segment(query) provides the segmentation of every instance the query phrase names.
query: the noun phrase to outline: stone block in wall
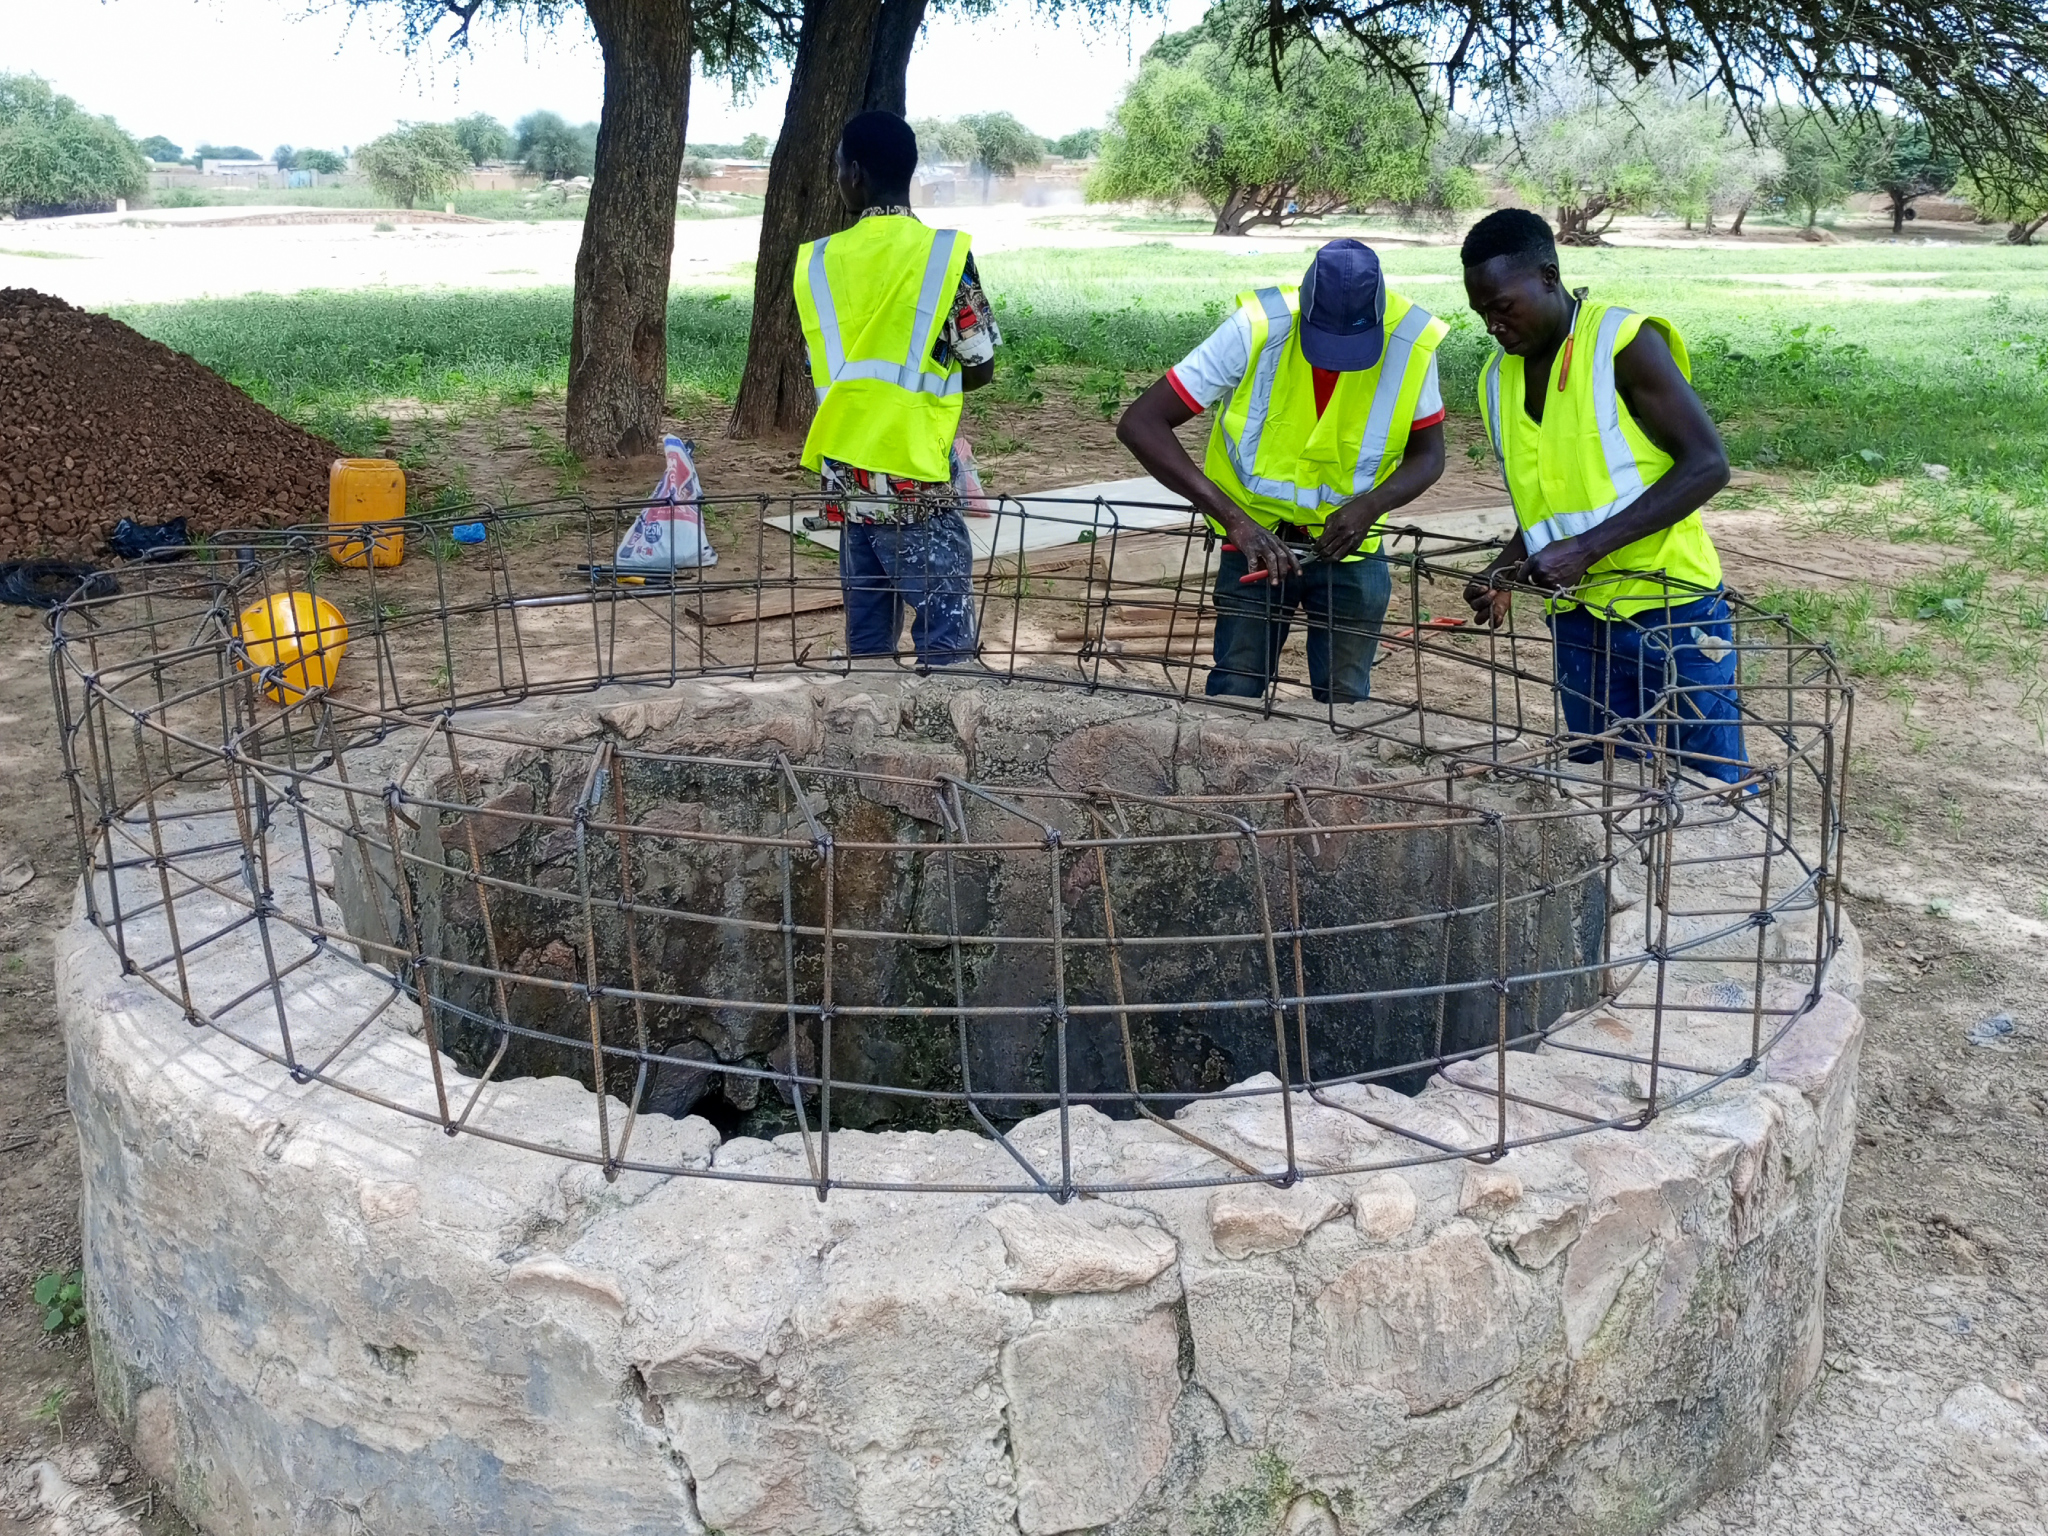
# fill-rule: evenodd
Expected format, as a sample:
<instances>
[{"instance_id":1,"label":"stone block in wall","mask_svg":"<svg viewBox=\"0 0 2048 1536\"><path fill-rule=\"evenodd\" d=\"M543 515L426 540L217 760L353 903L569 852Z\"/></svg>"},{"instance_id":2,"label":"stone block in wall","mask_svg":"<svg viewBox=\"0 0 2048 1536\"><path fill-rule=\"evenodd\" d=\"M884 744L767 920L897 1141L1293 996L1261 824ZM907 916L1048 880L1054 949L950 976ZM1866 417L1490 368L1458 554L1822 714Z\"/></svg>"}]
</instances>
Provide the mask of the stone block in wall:
<instances>
[{"instance_id":1,"label":"stone block in wall","mask_svg":"<svg viewBox=\"0 0 2048 1536\"><path fill-rule=\"evenodd\" d=\"M1002 1362L1012 1451L1017 1470L1017 1521L1025 1536L1047 1536L1108 1524L1130 1511L1165 1465L1171 1446L1171 1413L1180 1393L1178 1324L1172 1311L1160 1308L1132 1327L1089 1325L1029 1334L1004 1347Z\"/></svg>"}]
</instances>

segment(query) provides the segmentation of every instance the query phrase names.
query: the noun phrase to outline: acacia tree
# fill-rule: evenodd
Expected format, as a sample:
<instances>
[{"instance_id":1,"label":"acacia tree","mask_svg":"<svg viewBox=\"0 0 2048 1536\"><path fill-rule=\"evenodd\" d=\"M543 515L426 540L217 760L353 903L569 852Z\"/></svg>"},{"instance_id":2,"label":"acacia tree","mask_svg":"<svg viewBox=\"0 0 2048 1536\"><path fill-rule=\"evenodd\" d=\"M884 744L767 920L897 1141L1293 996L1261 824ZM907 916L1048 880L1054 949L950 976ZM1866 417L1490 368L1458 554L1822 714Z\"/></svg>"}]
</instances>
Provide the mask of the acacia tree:
<instances>
[{"instance_id":1,"label":"acacia tree","mask_svg":"<svg viewBox=\"0 0 2048 1536\"><path fill-rule=\"evenodd\" d=\"M1764 119L1764 133L1780 156L1782 166L1765 191L1770 205L1789 214L1803 215L1805 230L1814 230L1821 210L1837 205L1851 189L1852 178L1849 157L1851 138L1842 124L1831 122L1826 114L1809 107L1778 105Z\"/></svg>"},{"instance_id":2,"label":"acacia tree","mask_svg":"<svg viewBox=\"0 0 2048 1536\"><path fill-rule=\"evenodd\" d=\"M1788 93L1840 116L1870 118L1884 106L1925 123L1935 144L1971 166L1995 153L2016 164L2048 164L2048 7L2036 0L1973 0L1967 7L1916 0L1803 0L1790 6L1759 0L1677 0L1646 6L1623 0L1264 0L1259 25L1273 57L1299 36L1343 34L1422 93L1434 82L1500 95L1522 89L1560 64L1611 84L1691 75L1714 82L1751 124Z\"/></svg>"},{"instance_id":3,"label":"acacia tree","mask_svg":"<svg viewBox=\"0 0 2048 1536\"><path fill-rule=\"evenodd\" d=\"M769 10L748 0L457 0L348 0L356 8L392 11L407 50L436 44L464 49L477 22L548 28L583 15L598 40L604 68L603 108L595 147L592 190L576 261L566 423L567 444L580 456L597 458L650 453L660 444L668 383L666 309L693 58L701 58L708 73L746 79L761 73L774 42Z\"/></svg>"},{"instance_id":4,"label":"acacia tree","mask_svg":"<svg viewBox=\"0 0 2048 1536\"><path fill-rule=\"evenodd\" d=\"M1717 215L1734 214L1734 232L1761 189L1782 163L1775 149L1754 143L1736 120L1726 96L1694 90L1681 82L1651 81L1613 91L1587 79L1551 79L1528 89L1515 114L1511 148L1503 169L1522 192L1553 210L1559 242L1568 245L1596 245L1619 212L1666 211L1703 223L1711 233Z\"/></svg>"},{"instance_id":5,"label":"acacia tree","mask_svg":"<svg viewBox=\"0 0 2048 1536\"><path fill-rule=\"evenodd\" d=\"M1192 195L1208 206L1218 235L1237 235L1261 224L1280 225L1378 201L1414 205L1424 200L1430 181L1430 125L1418 103L1396 82L1369 67L1356 47L1337 43L1322 49L1298 43L1272 69L1239 46L1254 14L1241 5L1215 8L1194 30L1165 37L1146 54L1138 77L1127 90L1086 187L1090 200L1177 204Z\"/></svg>"},{"instance_id":6,"label":"acacia tree","mask_svg":"<svg viewBox=\"0 0 2048 1536\"><path fill-rule=\"evenodd\" d=\"M446 124L411 124L402 126L362 146L357 152L356 164L377 190L409 210L423 200L432 202L453 188L470 164L467 154Z\"/></svg>"},{"instance_id":7,"label":"acacia tree","mask_svg":"<svg viewBox=\"0 0 2048 1536\"><path fill-rule=\"evenodd\" d=\"M2031 245L2048 224L2048 177L2035 167L2012 165L1993 158L1968 175L1959 186L1983 219L2007 224L2006 242L2017 245Z\"/></svg>"},{"instance_id":8,"label":"acacia tree","mask_svg":"<svg viewBox=\"0 0 2048 1536\"><path fill-rule=\"evenodd\" d=\"M67 211L112 206L116 198L136 196L146 183L147 166L136 146L111 118L91 115L36 76L0 74L0 211L21 215L39 211Z\"/></svg>"},{"instance_id":9,"label":"acacia tree","mask_svg":"<svg viewBox=\"0 0 2048 1536\"><path fill-rule=\"evenodd\" d=\"M1905 221L1915 216L1912 205L1918 198L1945 193L1955 185L1960 170L1955 159L1937 147L1925 122L1890 114L1877 114L1859 126L1856 145L1856 170L1853 183L1857 190L1878 193L1886 199L1894 237L1902 234ZM2035 164L2033 155L2010 156L1994 149L1979 152L1980 163L2004 162L2018 167Z\"/></svg>"}]
</instances>

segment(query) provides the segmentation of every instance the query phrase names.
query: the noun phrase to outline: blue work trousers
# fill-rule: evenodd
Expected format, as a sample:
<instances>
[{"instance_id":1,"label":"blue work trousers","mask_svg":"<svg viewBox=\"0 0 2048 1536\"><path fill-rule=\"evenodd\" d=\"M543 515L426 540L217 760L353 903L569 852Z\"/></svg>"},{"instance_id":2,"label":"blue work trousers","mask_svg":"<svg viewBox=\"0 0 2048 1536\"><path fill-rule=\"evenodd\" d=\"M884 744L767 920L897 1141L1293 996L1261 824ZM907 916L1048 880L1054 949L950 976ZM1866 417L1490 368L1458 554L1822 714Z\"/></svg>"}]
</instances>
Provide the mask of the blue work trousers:
<instances>
[{"instance_id":1,"label":"blue work trousers","mask_svg":"<svg viewBox=\"0 0 2048 1536\"><path fill-rule=\"evenodd\" d=\"M1622 620L1606 620L1576 605L1548 616L1555 645L1556 678L1568 730L1575 736L1617 735L1617 756L1641 759L1655 746L1676 752L1686 768L1724 782L1737 782L1747 774L1738 689L1739 660L1728 603L1719 591L1691 601L1643 611ZM1601 745L1585 743L1569 752L1573 761L1599 761L1603 755Z\"/></svg>"},{"instance_id":2,"label":"blue work trousers","mask_svg":"<svg viewBox=\"0 0 2048 1536\"><path fill-rule=\"evenodd\" d=\"M1227 548L1221 554L1215 593L1216 619L1214 662L1204 690L1211 696L1261 697L1275 678L1294 614L1299 610L1307 624L1306 651L1313 697L1319 702L1353 702L1368 699L1378 637L1392 590L1388 563L1376 553L1355 561L1308 560L1298 574L1276 581L1242 582L1249 569L1243 553Z\"/></svg>"},{"instance_id":3,"label":"blue work trousers","mask_svg":"<svg viewBox=\"0 0 2048 1536\"><path fill-rule=\"evenodd\" d=\"M841 532L840 563L849 655L860 657L898 654L905 607L913 608L912 643L918 662L938 667L972 660L976 648L972 576L973 549L965 522L957 510L947 509L916 521L867 523L848 520Z\"/></svg>"}]
</instances>

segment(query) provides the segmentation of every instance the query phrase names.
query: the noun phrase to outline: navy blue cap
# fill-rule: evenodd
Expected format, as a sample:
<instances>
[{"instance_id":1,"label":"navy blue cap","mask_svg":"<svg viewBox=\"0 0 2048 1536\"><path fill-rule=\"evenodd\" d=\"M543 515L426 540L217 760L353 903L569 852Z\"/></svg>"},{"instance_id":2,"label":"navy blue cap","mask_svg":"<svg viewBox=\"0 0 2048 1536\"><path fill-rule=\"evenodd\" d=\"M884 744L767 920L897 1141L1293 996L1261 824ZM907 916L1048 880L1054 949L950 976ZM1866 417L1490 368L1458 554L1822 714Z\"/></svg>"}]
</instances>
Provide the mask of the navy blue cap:
<instances>
[{"instance_id":1,"label":"navy blue cap","mask_svg":"<svg viewBox=\"0 0 2048 1536\"><path fill-rule=\"evenodd\" d=\"M1384 347L1385 288L1378 254L1359 240L1347 238L1328 242L1317 253L1303 279L1300 294L1299 342L1303 354L1314 367L1340 372L1368 370L1378 362Z\"/></svg>"}]
</instances>

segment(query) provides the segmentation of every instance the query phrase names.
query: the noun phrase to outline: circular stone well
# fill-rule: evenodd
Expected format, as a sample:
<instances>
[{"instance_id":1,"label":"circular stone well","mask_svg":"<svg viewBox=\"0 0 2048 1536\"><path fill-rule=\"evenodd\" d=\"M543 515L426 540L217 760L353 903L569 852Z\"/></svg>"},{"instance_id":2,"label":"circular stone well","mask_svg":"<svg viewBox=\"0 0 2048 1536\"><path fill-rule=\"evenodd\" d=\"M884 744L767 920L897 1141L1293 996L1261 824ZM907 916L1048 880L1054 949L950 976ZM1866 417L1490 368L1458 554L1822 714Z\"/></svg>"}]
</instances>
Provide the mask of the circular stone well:
<instances>
[{"instance_id":1,"label":"circular stone well","mask_svg":"<svg viewBox=\"0 0 2048 1536\"><path fill-rule=\"evenodd\" d=\"M207 1533L399 1531L1176 1536L1640 1531L1756 1466L1820 1360L1824 1269L1853 1136L1860 958L1824 886L1837 807L1795 729L1756 730L1757 792L1732 794L1656 765L1574 765L1541 736L1392 718L1306 719L1024 681L792 673L477 699L445 712L236 708L224 743L161 677L97 666L67 739L92 865L59 951L100 1403Z\"/></svg>"}]
</instances>

